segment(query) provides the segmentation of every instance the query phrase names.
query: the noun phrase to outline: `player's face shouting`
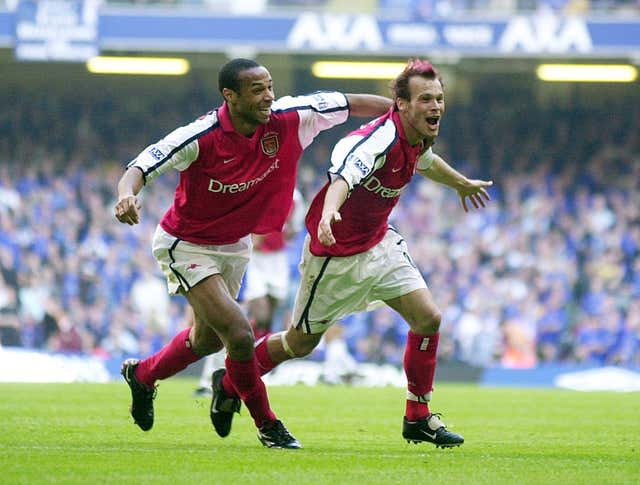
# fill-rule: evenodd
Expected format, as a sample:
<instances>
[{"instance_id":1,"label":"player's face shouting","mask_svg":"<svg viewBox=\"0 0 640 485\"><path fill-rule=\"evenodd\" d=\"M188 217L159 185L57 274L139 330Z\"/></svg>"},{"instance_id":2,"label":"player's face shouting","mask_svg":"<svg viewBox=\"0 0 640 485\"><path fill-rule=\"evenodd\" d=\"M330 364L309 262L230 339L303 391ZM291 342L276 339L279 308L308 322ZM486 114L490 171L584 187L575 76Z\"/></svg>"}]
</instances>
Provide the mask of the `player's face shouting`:
<instances>
[{"instance_id":1,"label":"player's face shouting","mask_svg":"<svg viewBox=\"0 0 640 485\"><path fill-rule=\"evenodd\" d=\"M403 102L403 108L402 113L408 126L407 135L409 141L416 142L421 139L427 138L432 140L438 136L441 117L444 113L445 109L445 105L443 89L439 80L435 79L429 79L419 76L413 76L409 81L409 90L411 94L411 100Z\"/></svg>"},{"instance_id":2,"label":"player's face shouting","mask_svg":"<svg viewBox=\"0 0 640 485\"><path fill-rule=\"evenodd\" d=\"M254 125L265 124L269 121L271 113L271 106L275 98L273 88L273 83L269 72L263 67L256 67L243 71L240 75L241 87L240 92L237 98L236 113L245 123Z\"/></svg>"}]
</instances>

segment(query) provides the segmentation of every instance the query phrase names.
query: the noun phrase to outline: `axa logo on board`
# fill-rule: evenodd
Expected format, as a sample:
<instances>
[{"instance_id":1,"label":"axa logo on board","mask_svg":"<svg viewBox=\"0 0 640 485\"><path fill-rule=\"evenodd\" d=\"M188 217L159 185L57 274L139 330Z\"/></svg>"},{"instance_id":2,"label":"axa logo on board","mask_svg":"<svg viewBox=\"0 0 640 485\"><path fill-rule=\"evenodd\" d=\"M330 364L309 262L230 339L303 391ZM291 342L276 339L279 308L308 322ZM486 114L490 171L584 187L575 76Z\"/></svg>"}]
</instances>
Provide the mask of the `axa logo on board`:
<instances>
[{"instance_id":1,"label":"axa logo on board","mask_svg":"<svg viewBox=\"0 0 640 485\"><path fill-rule=\"evenodd\" d=\"M593 47L592 40L584 19L574 17L563 19L549 13L531 17L516 17L508 23L498 43L499 51L506 52L524 51L530 53L546 52L559 53L572 51L583 52L590 52Z\"/></svg>"},{"instance_id":2,"label":"axa logo on board","mask_svg":"<svg viewBox=\"0 0 640 485\"><path fill-rule=\"evenodd\" d=\"M288 36L287 43L290 48L299 48L310 47L316 49L352 50L362 48L369 50L375 50L380 49L385 45L375 17L367 15L351 16L347 15L306 13L299 16Z\"/></svg>"},{"instance_id":3,"label":"axa logo on board","mask_svg":"<svg viewBox=\"0 0 640 485\"><path fill-rule=\"evenodd\" d=\"M392 22L384 25L371 15L347 15L307 13L299 16L288 35L287 46L293 49L305 49L352 51L358 50L377 51L386 48L390 49L399 48L411 49L420 46L428 45L450 48L461 48L496 49L502 52L557 53L573 51L588 52L594 48L586 21L578 17L559 17L551 13L544 13L529 17L517 16L504 23L493 22L437 23L414 23Z\"/></svg>"}]
</instances>

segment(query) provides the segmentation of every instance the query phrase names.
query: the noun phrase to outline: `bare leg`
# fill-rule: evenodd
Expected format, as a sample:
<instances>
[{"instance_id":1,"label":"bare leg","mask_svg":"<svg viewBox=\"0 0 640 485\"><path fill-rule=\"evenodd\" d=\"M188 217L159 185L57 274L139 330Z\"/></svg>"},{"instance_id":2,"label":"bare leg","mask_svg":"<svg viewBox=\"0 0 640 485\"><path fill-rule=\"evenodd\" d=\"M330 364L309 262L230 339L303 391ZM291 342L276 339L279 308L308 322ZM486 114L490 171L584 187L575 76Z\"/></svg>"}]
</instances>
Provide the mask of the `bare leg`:
<instances>
[{"instance_id":1,"label":"bare leg","mask_svg":"<svg viewBox=\"0 0 640 485\"><path fill-rule=\"evenodd\" d=\"M257 366L254 359L254 335L250 324L240 307L230 294L221 276L215 274L198 283L187 295L196 315L196 321L201 321L216 332L224 344L228 355L226 361L227 375L232 386L249 410L257 427L261 427L266 423L275 421L276 417L269 405L266 389L257 370Z\"/></svg>"}]
</instances>

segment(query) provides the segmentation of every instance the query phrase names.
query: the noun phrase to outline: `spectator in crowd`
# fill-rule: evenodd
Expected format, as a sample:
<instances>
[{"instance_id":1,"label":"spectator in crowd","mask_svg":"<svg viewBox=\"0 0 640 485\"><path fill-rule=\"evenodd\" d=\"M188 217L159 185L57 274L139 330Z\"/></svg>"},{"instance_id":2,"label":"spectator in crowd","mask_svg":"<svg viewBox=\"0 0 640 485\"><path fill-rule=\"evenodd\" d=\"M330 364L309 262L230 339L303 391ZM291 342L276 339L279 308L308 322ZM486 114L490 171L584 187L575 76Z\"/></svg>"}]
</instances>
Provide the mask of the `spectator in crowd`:
<instances>
[{"instance_id":1,"label":"spectator in crowd","mask_svg":"<svg viewBox=\"0 0 640 485\"><path fill-rule=\"evenodd\" d=\"M18 313L18 300L16 290L13 286L9 285L2 274L0 274L0 346L21 346L20 327L20 321Z\"/></svg>"}]
</instances>

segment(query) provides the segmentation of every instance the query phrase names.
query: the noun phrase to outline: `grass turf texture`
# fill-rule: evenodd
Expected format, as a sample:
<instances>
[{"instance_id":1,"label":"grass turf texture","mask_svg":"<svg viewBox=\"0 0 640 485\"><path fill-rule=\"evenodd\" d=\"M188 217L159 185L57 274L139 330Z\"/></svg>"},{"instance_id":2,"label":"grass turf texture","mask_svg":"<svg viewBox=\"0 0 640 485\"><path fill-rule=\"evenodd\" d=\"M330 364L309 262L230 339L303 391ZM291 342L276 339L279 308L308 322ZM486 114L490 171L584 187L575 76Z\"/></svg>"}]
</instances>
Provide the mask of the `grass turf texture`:
<instances>
[{"instance_id":1,"label":"grass turf texture","mask_svg":"<svg viewBox=\"0 0 640 485\"><path fill-rule=\"evenodd\" d=\"M231 435L223 440L216 435L208 419L208 400L191 398L195 380L175 379L161 383L156 401L156 421L153 429L146 433L134 426L128 413L129 389L123 382L106 384L0 384L0 482L5 484L70 483L174 483L295 484L524 483L587 484L640 482L640 394L584 393L555 390L494 389L441 384L434 395L433 411L443 410L449 428L464 435L466 442L461 448L442 450L428 444L407 444L400 435L404 390L397 388L295 387L274 387L269 390L273 407L292 433L303 443L304 450L273 450L261 447L246 408L235 418Z\"/></svg>"}]
</instances>

